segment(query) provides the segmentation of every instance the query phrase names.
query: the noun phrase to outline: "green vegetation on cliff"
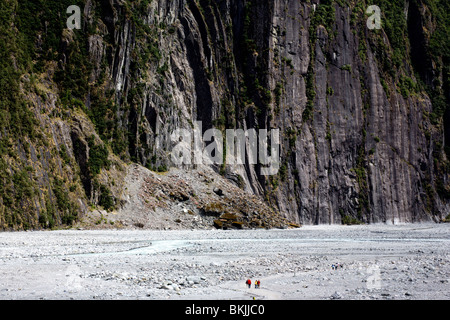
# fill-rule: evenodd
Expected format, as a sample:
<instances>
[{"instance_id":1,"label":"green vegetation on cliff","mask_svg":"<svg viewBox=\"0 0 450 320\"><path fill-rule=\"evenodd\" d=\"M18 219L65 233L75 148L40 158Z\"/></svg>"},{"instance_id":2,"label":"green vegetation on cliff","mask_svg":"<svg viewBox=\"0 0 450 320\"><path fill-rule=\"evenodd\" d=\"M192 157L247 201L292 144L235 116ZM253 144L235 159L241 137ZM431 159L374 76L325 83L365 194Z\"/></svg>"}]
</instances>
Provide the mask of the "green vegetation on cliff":
<instances>
[{"instance_id":1,"label":"green vegetation on cliff","mask_svg":"<svg viewBox=\"0 0 450 320\"><path fill-rule=\"evenodd\" d=\"M231 19L222 25L218 18L225 5L219 1L187 1L176 19L168 23L163 10L150 9L151 0L126 1L89 1L89 10L83 10L87 2L83 0L2 0L0 4L0 229L53 228L71 224L80 217L81 203L112 210L116 208L112 175L104 174L115 167L114 157L126 162L134 161L159 171L167 170L167 159L154 143L157 127L173 125L185 118L177 103L191 106L191 96L176 100L166 88L175 86L179 92L185 92L189 81L203 80L196 88L195 97L207 106L202 110L190 110L198 119L187 119L191 124L209 112L217 118L209 120L221 129L242 126L261 128L272 127L275 117L281 117L285 96L298 88L288 88L284 78L270 83L273 70L269 70L269 55L292 75L304 78L306 101L302 126L309 126L314 120L314 110L317 97L314 65L318 26L327 31L329 43L336 39L336 13L340 7L350 8L353 32L358 36L359 45L355 50L361 59L361 65L367 62L367 49L371 48L378 62L382 86L390 100L397 90L405 100L427 93L433 104L431 113L425 113L434 127L423 129L433 148L434 170L437 176L448 175L450 165L443 150L450 156L449 100L450 48L449 38L450 4L449 0L380 0L366 1L344 0L322 0L306 24L309 28L297 32L309 32L310 64L305 74L297 74L292 59L280 56L281 48L269 47L267 39L275 31L277 37L286 37L285 30L274 31L270 25L273 2L247 1L237 2ZM382 145L383 139L367 139L364 131L362 145L356 149L354 171L360 191L357 217L344 215L346 220L363 216L363 211L370 206L367 159L375 154L376 146L366 150L364 144L374 141ZM293 166L298 128L290 128L284 131L289 149L274 184L288 183ZM371 4L378 5L382 13L382 29L368 33L363 27L367 18L366 7ZM67 9L70 5L78 5L82 10L82 27L79 31L66 29ZM220 105L216 114L210 110L214 101L207 87L211 83L223 89L223 96L215 97ZM189 50L187 61L193 66L192 75L185 70L185 65L171 61L183 50ZM433 208L433 182L430 175L424 181L429 209ZM449 199L450 189L441 179L434 186L440 196ZM360 66L346 64L339 67L346 76L354 76ZM170 42L181 37L182 48L171 47ZM368 92L364 86L362 99L365 106L369 104ZM299 14L291 19L306 19L306 14L300 6ZM339 91L329 87L326 94L335 97ZM325 139L330 145L335 137L328 131ZM447 134L445 143L438 141L443 129ZM302 5L312 6L312 1L302 1ZM178 115L170 125L167 119ZM189 20L182 16L189 10ZM167 48L161 50L160 43L165 43ZM426 10L422 16L417 8Z\"/></svg>"}]
</instances>

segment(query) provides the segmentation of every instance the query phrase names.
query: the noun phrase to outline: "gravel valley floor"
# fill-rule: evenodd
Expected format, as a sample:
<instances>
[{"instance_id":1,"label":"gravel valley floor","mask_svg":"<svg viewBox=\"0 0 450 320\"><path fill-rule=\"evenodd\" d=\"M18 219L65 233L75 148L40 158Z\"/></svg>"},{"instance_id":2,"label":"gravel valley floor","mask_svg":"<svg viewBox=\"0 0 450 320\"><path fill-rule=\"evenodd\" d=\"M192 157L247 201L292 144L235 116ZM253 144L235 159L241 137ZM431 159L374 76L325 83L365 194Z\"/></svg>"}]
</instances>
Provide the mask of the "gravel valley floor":
<instances>
[{"instance_id":1,"label":"gravel valley floor","mask_svg":"<svg viewBox=\"0 0 450 320\"><path fill-rule=\"evenodd\" d=\"M114 230L89 231L82 230L0 233L0 300L19 299L204 299L213 300L240 299L244 300L259 299L450 299L450 224L410 224L404 225L337 226L307 226L291 230L243 230L239 231L193 230L172 231ZM245 287L246 278L261 280L261 289ZM337 269L332 269L333 264L340 264Z\"/></svg>"}]
</instances>

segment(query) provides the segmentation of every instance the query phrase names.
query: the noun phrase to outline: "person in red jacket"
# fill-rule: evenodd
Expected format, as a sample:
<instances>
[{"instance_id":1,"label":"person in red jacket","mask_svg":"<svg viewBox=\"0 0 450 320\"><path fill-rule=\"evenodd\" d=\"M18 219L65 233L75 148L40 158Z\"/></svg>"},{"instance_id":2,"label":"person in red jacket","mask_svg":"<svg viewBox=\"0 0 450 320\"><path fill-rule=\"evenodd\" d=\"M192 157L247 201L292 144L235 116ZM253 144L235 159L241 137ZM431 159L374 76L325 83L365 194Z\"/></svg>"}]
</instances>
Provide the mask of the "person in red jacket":
<instances>
[{"instance_id":1,"label":"person in red jacket","mask_svg":"<svg viewBox=\"0 0 450 320\"><path fill-rule=\"evenodd\" d=\"M251 281L249 278L246 282L246 283L249 289L250 287L251 289Z\"/></svg>"}]
</instances>

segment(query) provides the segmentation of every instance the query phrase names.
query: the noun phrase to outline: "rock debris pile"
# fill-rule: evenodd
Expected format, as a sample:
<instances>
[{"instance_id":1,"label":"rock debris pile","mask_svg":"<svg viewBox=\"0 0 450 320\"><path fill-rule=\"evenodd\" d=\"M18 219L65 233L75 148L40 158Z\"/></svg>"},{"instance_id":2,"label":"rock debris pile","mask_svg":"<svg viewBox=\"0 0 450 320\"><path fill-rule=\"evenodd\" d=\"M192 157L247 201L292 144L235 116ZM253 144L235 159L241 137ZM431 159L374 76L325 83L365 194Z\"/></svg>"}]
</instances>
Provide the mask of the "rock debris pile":
<instances>
[{"instance_id":1,"label":"rock debris pile","mask_svg":"<svg viewBox=\"0 0 450 320\"><path fill-rule=\"evenodd\" d=\"M206 166L189 171L175 168L165 173L157 173L136 165L132 165L128 167L124 196L124 204L121 209L114 213L100 212L95 212L80 225L88 229L93 221L98 221L99 213L104 219L103 228L130 227L148 229L206 229L215 228L219 229L278 228L297 228L301 225L289 221L281 216L279 212L270 206L259 197L245 191ZM96 223L94 227L98 228L103 225ZM96 214L97 218L91 218Z\"/></svg>"}]
</instances>

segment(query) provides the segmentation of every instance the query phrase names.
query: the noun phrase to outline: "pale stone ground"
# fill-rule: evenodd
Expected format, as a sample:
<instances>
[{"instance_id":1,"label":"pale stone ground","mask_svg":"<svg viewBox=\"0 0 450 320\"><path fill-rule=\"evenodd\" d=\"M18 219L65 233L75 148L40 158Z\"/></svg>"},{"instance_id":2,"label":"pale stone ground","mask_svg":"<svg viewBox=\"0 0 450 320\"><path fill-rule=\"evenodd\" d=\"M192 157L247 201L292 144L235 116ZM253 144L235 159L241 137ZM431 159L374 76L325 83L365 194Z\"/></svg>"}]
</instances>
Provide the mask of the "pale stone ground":
<instances>
[{"instance_id":1,"label":"pale stone ground","mask_svg":"<svg viewBox=\"0 0 450 320\"><path fill-rule=\"evenodd\" d=\"M63 231L0 233L0 299L235 299L450 299L450 224L411 224L405 225L338 226L307 226L293 230L254 230L232 231L204 230L150 231L137 230ZM247 278L261 279L261 289L247 288L244 283ZM343 264L342 268L331 270L332 263Z\"/></svg>"}]
</instances>

